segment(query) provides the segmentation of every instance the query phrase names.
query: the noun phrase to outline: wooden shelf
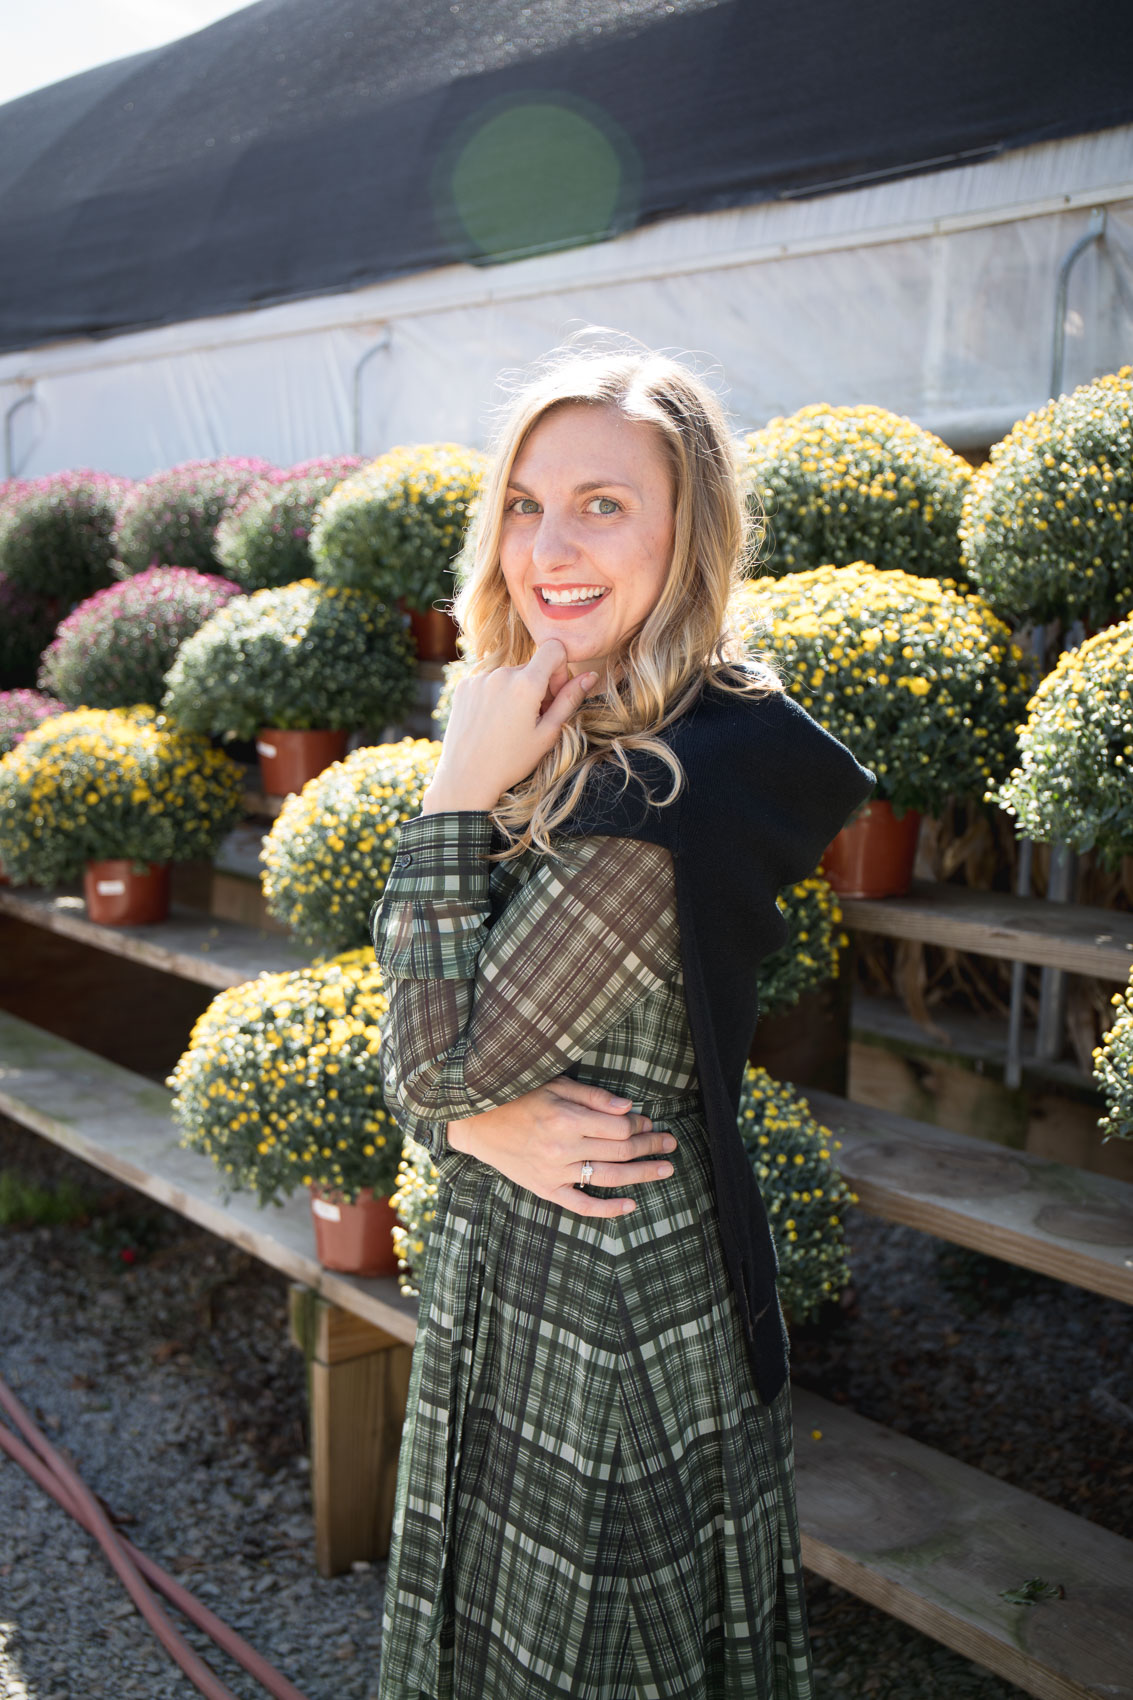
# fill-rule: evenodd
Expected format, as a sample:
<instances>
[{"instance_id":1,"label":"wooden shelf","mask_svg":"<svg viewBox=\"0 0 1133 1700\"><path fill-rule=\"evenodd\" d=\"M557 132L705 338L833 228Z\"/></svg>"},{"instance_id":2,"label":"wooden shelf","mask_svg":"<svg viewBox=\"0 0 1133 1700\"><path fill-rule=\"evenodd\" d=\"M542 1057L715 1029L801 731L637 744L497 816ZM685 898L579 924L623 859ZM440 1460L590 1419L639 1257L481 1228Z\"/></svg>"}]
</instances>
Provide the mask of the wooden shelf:
<instances>
[{"instance_id":1,"label":"wooden shelf","mask_svg":"<svg viewBox=\"0 0 1133 1700\"><path fill-rule=\"evenodd\" d=\"M949 883L914 881L909 896L881 899L839 898L846 925L864 932L951 947L1001 959L1016 960L1124 983L1133 968L1133 913L979 891Z\"/></svg>"},{"instance_id":2,"label":"wooden shelf","mask_svg":"<svg viewBox=\"0 0 1133 1700\"><path fill-rule=\"evenodd\" d=\"M247 815L255 818L274 819L278 817L288 797L271 796L257 789L247 789L244 793L244 806Z\"/></svg>"},{"instance_id":3,"label":"wooden shelf","mask_svg":"<svg viewBox=\"0 0 1133 1700\"><path fill-rule=\"evenodd\" d=\"M333 1304L409 1344L416 1336L416 1301L403 1297L394 1278L364 1279L327 1271L317 1262L308 1200L301 1194L282 1207L260 1208L252 1196L239 1192L224 1200L216 1165L205 1155L181 1148L170 1114L170 1091L10 1015L0 1011L0 1111L97 1168L191 1220L322 1295Z\"/></svg>"},{"instance_id":4,"label":"wooden shelf","mask_svg":"<svg viewBox=\"0 0 1133 1700\"><path fill-rule=\"evenodd\" d=\"M836 1161L866 1211L1125 1302L1133 1303L1133 1185L817 1091L805 1092L814 1115L843 1142Z\"/></svg>"},{"instance_id":5,"label":"wooden shelf","mask_svg":"<svg viewBox=\"0 0 1133 1700\"><path fill-rule=\"evenodd\" d=\"M806 1566L1043 1700L1112 1700L1133 1694L1133 1543L859 1415L795 1387L793 1393L796 1439L797 1489L803 1560ZM1036 1576L1062 1588L1065 1596L1028 1606L1010 1604L1000 1596Z\"/></svg>"},{"instance_id":6,"label":"wooden shelf","mask_svg":"<svg viewBox=\"0 0 1133 1700\"><path fill-rule=\"evenodd\" d=\"M1045 1700L1094 1700L1128 1693L1133 1653L1128 1602L1133 1596L1133 1546L1118 1537L801 1389L794 1392L799 1507L804 1564ZM0 1110L89 1163L265 1261L335 1308L309 1316L330 1342L306 1341L313 1364L315 1481L320 1567L330 1575L354 1558L384 1551L399 1427L392 1417L361 1508L356 1449L371 1432L374 1403L400 1411L408 1365L383 1349L392 1342L413 1345L417 1302L401 1295L394 1280L367 1280L332 1273L318 1265L307 1200L261 1209L244 1193L224 1199L213 1162L180 1146L170 1117L168 1091L9 1015L0 1013ZM1061 1586L1065 1597L1028 1607L1009 1605L1000 1595L1038 1574ZM846 1141L845 1154L894 1166L883 1139L873 1144ZM814 1094L816 1111L830 1122L846 1123L839 1102ZM980 1143L944 1135L947 1144L967 1148ZM292 1305L293 1323L308 1310L302 1299ZM954 1163L944 1171L953 1185L959 1172ZM1012 1171L999 1181L1028 1181Z\"/></svg>"},{"instance_id":7,"label":"wooden shelf","mask_svg":"<svg viewBox=\"0 0 1133 1700\"><path fill-rule=\"evenodd\" d=\"M76 894L0 888L0 913L153 968L218 989L240 984L264 971L289 970L307 965L310 955L286 936L214 917L197 910L175 906L168 921L140 927L110 927L89 921L82 898Z\"/></svg>"}]
</instances>

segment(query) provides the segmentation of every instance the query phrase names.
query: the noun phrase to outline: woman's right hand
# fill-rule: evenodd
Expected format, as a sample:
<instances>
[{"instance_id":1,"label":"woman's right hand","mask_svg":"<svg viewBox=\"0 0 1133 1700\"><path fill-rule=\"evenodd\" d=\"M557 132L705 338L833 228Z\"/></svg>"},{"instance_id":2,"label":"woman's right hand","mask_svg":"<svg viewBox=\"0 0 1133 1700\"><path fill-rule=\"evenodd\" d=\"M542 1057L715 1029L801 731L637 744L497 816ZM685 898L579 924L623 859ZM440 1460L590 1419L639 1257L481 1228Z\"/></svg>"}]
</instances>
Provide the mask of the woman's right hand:
<instances>
[{"instance_id":1,"label":"woman's right hand","mask_svg":"<svg viewBox=\"0 0 1133 1700\"><path fill-rule=\"evenodd\" d=\"M504 1105L471 1118L448 1122L449 1148L476 1157L525 1189L571 1212L590 1217L614 1218L636 1208L631 1197L595 1198L578 1189L583 1163L590 1161L594 1171L587 1184L613 1188L669 1178L673 1164L658 1157L676 1148L676 1140L666 1130L654 1128L650 1119L632 1111L631 1101L563 1075Z\"/></svg>"}]
</instances>

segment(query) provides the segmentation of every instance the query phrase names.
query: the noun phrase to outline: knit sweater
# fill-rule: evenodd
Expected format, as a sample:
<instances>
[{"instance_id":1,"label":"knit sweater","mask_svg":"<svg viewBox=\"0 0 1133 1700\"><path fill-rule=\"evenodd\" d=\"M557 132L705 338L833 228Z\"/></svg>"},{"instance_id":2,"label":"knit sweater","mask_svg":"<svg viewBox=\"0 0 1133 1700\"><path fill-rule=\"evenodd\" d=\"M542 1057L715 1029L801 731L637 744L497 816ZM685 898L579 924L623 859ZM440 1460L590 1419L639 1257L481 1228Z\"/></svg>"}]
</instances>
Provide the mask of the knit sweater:
<instances>
[{"instance_id":1,"label":"knit sweater","mask_svg":"<svg viewBox=\"0 0 1133 1700\"><path fill-rule=\"evenodd\" d=\"M648 795L666 795L672 780L657 758L632 756L633 778L626 784L606 766L596 769L580 805L561 831L572 834L630 837L666 846L673 858L685 994L710 1142L723 1252L742 1316L760 1396L770 1402L787 1376L787 1343L775 1291L777 1261L766 1211L737 1127L739 1093L758 1018L758 964L787 940L787 924L776 902L776 892L810 874L846 819L868 798L876 777L780 690L760 697L742 696L708 684L692 707L662 734L684 769L686 784L672 805L651 806Z\"/></svg>"}]
</instances>

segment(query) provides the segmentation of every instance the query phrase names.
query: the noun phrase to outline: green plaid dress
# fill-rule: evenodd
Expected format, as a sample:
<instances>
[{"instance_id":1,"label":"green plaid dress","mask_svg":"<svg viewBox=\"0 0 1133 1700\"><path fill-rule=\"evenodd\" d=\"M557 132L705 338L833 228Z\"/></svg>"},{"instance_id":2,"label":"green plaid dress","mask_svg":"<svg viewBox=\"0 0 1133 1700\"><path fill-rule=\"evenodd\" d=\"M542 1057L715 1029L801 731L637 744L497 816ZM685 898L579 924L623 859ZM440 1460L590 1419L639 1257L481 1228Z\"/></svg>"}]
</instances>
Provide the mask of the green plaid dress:
<instances>
[{"instance_id":1,"label":"green plaid dress","mask_svg":"<svg viewBox=\"0 0 1133 1700\"><path fill-rule=\"evenodd\" d=\"M789 1389L761 1404L719 1245L708 1152L682 991L672 865L666 850L625 838L572 839L558 855L489 865L490 825L486 814L449 812L407 822L373 932L392 998L382 1046L388 1101L403 1126L430 1147L441 1174L403 1436L387 1587L379 1696L387 1700L813 1700L795 1505ZM535 1197L477 1160L445 1148L445 1125L508 1101L565 1071L623 1094L677 1138L672 1178L635 1185L636 1211L614 1220L585 1219Z\"/></svg>"}]
</instances>

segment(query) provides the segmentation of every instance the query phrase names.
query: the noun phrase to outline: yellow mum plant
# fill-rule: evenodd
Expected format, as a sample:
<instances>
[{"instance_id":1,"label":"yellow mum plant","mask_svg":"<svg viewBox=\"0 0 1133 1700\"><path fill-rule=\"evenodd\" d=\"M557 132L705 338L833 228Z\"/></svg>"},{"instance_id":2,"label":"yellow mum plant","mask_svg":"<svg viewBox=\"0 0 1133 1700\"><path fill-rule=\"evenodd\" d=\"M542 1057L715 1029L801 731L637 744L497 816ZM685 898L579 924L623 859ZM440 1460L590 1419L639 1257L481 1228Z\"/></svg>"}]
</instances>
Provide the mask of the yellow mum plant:
<instances>
[{"instance_id":1,"label":"yellow mum plant","mask_svg":"<svg viewBox=\"0 0 1133 1700\"><path fill-rule=\"evenodd\" d=\"M1133 851L1133 622L1133 617L1100 632L1078 648L1065 652L1031 698L1026 722L1018 729L1021 763L987 798L1017 818L1020 833L1037 840L1068 843L1079 851L1096 850L1099 859L1112 868Z\"/></svg>"},{"instance_id":2,"label":"yellow mum plant","mask_svg":"<svg viewBox=\"0 0 1133 1700\"><path fill-rule=\"evenodd\" d=\"M226 1190L255 1190L262 1204L277 1202L303 1184L342 1192L349 1202L368 1186L379 1196L388 1196L395 1186L402 1136L384 1104L379 1063L380 1024L388 1005L372 950L367 947L295 972L269 974L221 992L195 1024L188 1046L167 1083L174 1089L173 1112L184 1145L210 1155L220 1168Z\"/></svg>"},{"instance_id":3,"label":"yellow mum plant","mask_svg":"<svg viewBox=\"0 0 1133 1700\"><path fill-rule=\"evenodd\" d=\"M859 561L939 579L958 578L961 570L958 530L962 502L971 474L970 466L943 442L908 419L875 406L833 406L818 403L777 419L743 439L739 467L758 526L765 514L770 545L762 562L774 577L831 563L845 565Z\"/></svg>"},{"instance_id":4,"label":"yellow mum plant","mask_svg":"<svg viewBox=\"0 0 1133 1700\"><path fill-rule=\"evenodd\" d=\"M1028 698L1024 658L1009 630L978 596L961 592L953 584L859 562L845 567L826 566L778 579L749 581L738 593L733 610L736 625L752 650L769 650L793 697L877 774L877 795L899 808L938 813L949 796L978 798L1012 766L1015 728Z\"/></svg>"},{"instance_id":5,"label":"yellow mum plant","mask_svg":"<svg viewBox=\"0 0 1133 1700\"><path fill-rule=\"evenodd\" d=\"M1106 1101L1107 1113L1098 1124L1104 1138L1119 1137L1133 1139L1133 974L1129 985L1121 992L1114 994L1111 1001L1117 1012L1113 1024L1093 1053L1094 1077Z\"/></svg>"},{"instance_id":6,"label":"yellow mum plant","mask_svg":"<svg viewBox=\"0 0 1133 1700\"><path fill-rule=\"evenodd\" d=\"M117 710L81 709L52 717L27 733L0 762L0 859L12 879L52 886L78 877L86 861L125 857L144 864L210 858L243 811L243 770L206 740L165 721L148 706Z\"/></svg>"},{"instance_id":7,"label":"yellow mum plant","mask_svg":"<svg viewBox=\"0 0 1133 1700\"><path fill-rule=\"evenodd\" d=\"M960 535L967 575L997 610L1020 623L1083 619L1096 627L1112 616L1133 611L1133 368L1127 366L1044 405L1021 421L991 451L988 463L975 474L964 503Z\"/></svg>"},{"instance_id":8,"label":"yellow mum plant","mask_svg":"<svg viewBox=\"0 0 1133 1700\"><path fill-rule=\"evenodd\" d=\"M369 938L369 913L384 891L401 822L417 815L440 753L440 743L406 738L395 744L364 746L325 770L286 802L262 848L263 888L269 911L303 941L327 951L360 945Z\"/></svg>"},{"instance_id":9,"label":"yellow mum plant","mask_svg":"<svg viewBox=\"0 0 1133 1700\"><path fill-rule=\"evenodd\" d=\"M403 598L407 607L423 613L440 598L452 597L454 562L460 550L488 463L478 451L448 442L420 446L395 448L341 483L319 506L310 538L310 550L321 582L367 590L385 599Z\"/></svg>"}]
</instances>

